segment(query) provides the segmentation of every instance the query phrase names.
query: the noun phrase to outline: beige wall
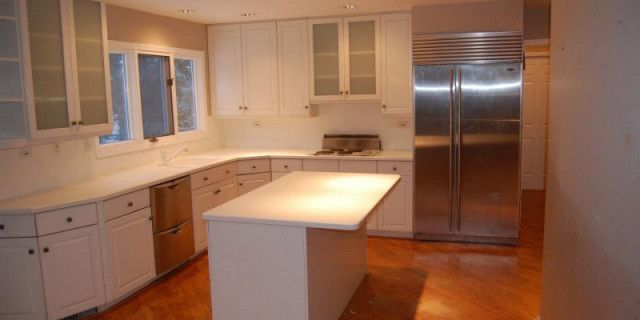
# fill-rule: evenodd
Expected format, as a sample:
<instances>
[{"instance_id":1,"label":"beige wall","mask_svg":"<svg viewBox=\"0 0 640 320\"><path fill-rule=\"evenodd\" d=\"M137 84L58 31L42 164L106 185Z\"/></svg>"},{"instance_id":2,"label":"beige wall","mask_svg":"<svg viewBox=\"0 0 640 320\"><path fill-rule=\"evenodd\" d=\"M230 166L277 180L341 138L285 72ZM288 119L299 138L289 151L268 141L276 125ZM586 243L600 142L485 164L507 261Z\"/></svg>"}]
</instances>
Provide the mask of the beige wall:
<instances>
[{"instance_id":1,"label":"beige wall","mask_svg":"<svg viewBox=\"0 0 640 320\"><path fill-rule=\"evenodd\" d=\"M150 44L171 47L200 50L207 51L207 46L206 25L157 15L135 10L111 5L107 5L108 38L111 40Z\"/></svg>"},{"instance_id":2,"label":"beige wall","mask_svg":"<svg viewBox=\"0 0 640 320\"><path fill-rule=\"evenodd\" d=\"M550 35L550 7L525 7L524 12L524 36L525 40L544 39L548 39Z\"/></svg>"},{"instance_id":3,"label":"beige wall","mask_svg":"<svg viewBox=\"0 0 640 320\"><path fill-rule=\"evenodd\" d=\"M466 32L493 31L519 31L523 30L523 0L503 0L497 1L474 3L446 4L415 6L412 9L412 14L413 34L451 33Z\"/></svg>"},{"instance_id":4,"label":"beige wall","mask_svg":"<svg viewBox=\"0 0 640 320\"><path fill-rule=\"evenodd\" d=\"M638 31L640 27L640 1L629 0L596 1L565 0L553 2L551 35L552 59L550 102L549 160L541 312L542 320L571 319L589 320L614 319L640 319L640 105L640 69Z\"/></svg>"}]
</instances>

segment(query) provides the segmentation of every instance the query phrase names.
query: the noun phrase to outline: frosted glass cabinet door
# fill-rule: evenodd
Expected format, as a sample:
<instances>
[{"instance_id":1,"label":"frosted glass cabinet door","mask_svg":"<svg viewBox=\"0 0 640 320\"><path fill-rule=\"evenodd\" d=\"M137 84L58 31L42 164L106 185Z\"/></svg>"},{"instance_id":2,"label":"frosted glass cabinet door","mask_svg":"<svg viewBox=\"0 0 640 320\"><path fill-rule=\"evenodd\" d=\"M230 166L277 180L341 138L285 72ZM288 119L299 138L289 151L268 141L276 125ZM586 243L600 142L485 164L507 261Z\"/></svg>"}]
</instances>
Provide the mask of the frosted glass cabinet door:
<instances>
[{"instance_id":1,"label":"frosted glass cabinet door","mask_svg":"<svg viewBox=\"0 0 640 320\"><path fill-rule=\"evenodd\" d=\"M346 78L346 99L379 99L378 81L379 67L378 47L379 29L379 17L358 17L345 19L347 42L347 70L348 74Z\"/></svg>"},{"instance_id":2,"label":"frosted glass cabinet door","mask_svg":"<svg viewBox=\"0 0 640 320\"><path fill-rule=\"evenodd\" d=\"M86 126L104 124L109 123L108 105L106 93L106 89L102 22L101 16L102 12L100 2L88 0L74 0L73 5L75 36L75 42L77 65L79 97L80 99L80 124Z\"/></svg>"},{"instance_id":3,"label":"frosted glass cabinet door","mask_svg":"<svg viewBox=\"0 0 640 320\"><path fill-rule=\"evenodd\" d=\"M0 0L0 144L4 141L25 138L24 105L24 97L23 90L22 71L19 40L19 17L17 13L17 0Z\"/></svg>"},{"instance_id":4,"label":"frosted glass cabinet door","mask_svg":"<svg viewBox=\"0 0 640 320\"><path fill-rule=\"evenodd\" d=\"M343 61L341 56L342 48L342 19L324 19L318 20L310 21L310 46L312 49L312 59L313 63L312 70L312 100L318 101L335 100L339 99L343 94L343 85L341 76L343 67Z\"/></svg>"},{"instance_id":5,"label":"frosted glass cabinet door","mask_svg":"<svg viewBox=\"0 0 640 320\"><path fill-rule=\"evenodd\" d=\"M60 0L27 0L28 29L31 63L31 74L33 85L35 126L36 131L66 128L70 127L64 56L63 47Z\"/></svg>"}]
</instances>

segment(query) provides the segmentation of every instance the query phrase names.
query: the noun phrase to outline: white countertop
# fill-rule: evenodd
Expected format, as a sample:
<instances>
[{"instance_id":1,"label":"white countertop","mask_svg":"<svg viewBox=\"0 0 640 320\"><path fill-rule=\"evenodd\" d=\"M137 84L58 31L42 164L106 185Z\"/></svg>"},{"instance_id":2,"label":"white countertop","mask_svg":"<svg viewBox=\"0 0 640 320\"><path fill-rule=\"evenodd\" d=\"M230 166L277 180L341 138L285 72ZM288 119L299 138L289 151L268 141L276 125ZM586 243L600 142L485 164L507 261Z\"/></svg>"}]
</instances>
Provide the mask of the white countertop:
<instances>
[{"instance_id":1,"label":"white countertop","mask_svg":"<svg viewBox=\"0 0 640 320\"><path fill-rule=\"evenodd\" d=\"M170 166L159 166L157 163L117 172L46 190L28 194L5 200L0 200L0 214L30 214L104 200L154 185L222 164L239 160L259 158L337 159L344 160L376 160L399 161L412 161L413 156L411 151L383 151L375 156L313 156L312 153L317 150L293 149L217 149L212 151L196 154L190 154L183 158L175 159Z\"/></svg>"},{"instance_id":2,"label":"white countertop","mask_svg":"<svg viewBox=\"0 0 640 320\"><path fill-rule=\"evenodd\" d=\"M292 226L341 230L357 230L364 220L400 179L400 175L385 174L336 173L324 172L306 172L298 171L287 175L204 213L203 217L207 220Z\"/></svg>"}]
</instances>

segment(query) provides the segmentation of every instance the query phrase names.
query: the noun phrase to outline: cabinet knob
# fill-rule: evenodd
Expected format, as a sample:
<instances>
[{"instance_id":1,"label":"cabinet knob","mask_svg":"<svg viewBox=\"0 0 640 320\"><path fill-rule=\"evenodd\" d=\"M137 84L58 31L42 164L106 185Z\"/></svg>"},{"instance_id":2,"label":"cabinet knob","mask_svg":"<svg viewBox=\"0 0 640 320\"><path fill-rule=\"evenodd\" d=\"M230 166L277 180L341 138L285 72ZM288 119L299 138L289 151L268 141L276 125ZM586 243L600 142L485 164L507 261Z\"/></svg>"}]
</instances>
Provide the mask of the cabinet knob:
<instances>
[{"instance_id":1,"label":"cabinet knob","mask_svg":"<svg viewBox=\"0 0 640 320\"><path fill-rule=\"evenodd\" d=\"M84 124L83 120L79 120L81 121L78 121L79 126L80 125L84 125Z\"/></svg>"},{"instance_id":2,"label":"cabinet knob","mask_svg":"<svg viewBox=\"0 0 640 320\"><path fill-rule=\"evenodd\" d=\"M349 95L349 91L345 91L345 94L348 95Z\"/></svg>"},{"instance_id":3,"label":"cabinet knob","mask_svg":"<svg viewBox=\"0 0 640 320\"><path fill-rule=\"evenodd\" d=\"M241 106L239 106L239 110L243 110L243 107Z\"/></svg>"},{"instance_id":4,"label":"cabinet knob","mask_svg":"<svg viewBox=\"0 0 640 320\"><path fill-rule=\"evenodd\" d=\"M70 223L73 221L73 218L71 217L67 217L66 220L69 224Z\"/></svg>"},{"instance_id":5,"label":"cabinet knob","mask_svg":"<svg viewBox=\"0 0 640 320\"><path fill-rule=\"evenodd\" d=\"M305 109L309 109L309 108L308 104L306 107L305 105Z\"/></svg>"},{"instance_id":6,"label":"cabinet knob","mask_svg":"<svg viewBox=\"0 0 640 320\"><path fill-rule=\"evenodd\" d=\"M0 224L0 230L5 230L5 225L4 224Z\"/></svg>"},{"instance_id":7,"label":"cabinet knob","mask_svg":"<svg viewBox=\"0 0 640 320\"><path fill-rule=\"evenodd\" d=\"M44 247L43 250L43 252L48 253L49 252L49 248L48 247Z\"/></svg>"},{"instance_id":8,"label":"cabinet knob","mask_svg":"<svg viewBox=\"0 0 640 320\"><path fill-rule=\"evenodd\" d=\"M339 91L339 95L343 95L345 93L343 91Z\"/></svg>"},{"instance_id":9,"label":"cabinet knob","mask_svg":"<svg viewBox=\"0 0 640 320\"><path fill-rule=\"evenodd\" d=\"M203 178L204 181L208 181L208 177L206 176L204 177Z\"/></svg>"},{"instance_id":10,"label":"cabinet knob","mask_svg":"<svg viewBox=\"0 0 640 320\"><path fill-rule=\"evenodd\" d=\"M382 106L383 109L386 109L386 105L384 103Z\"/></svg>"},{"instance_id":11,"label":"cabinet knob","mask_svg":"<svg viewBox=\"0 0 640 320\"><path fill-rule=\"evenodd\" d=\"M393 169L392 167L393 171L397 171L397 167L393 167Z\"/></svg>"},{"instance_id":12,"label":"cabinet knob","mask_svg":"<svg viewBox=\"0 0 640 320\"><path fill-rule=\"evenodd\" d=\"M133 202L128 202L127 205L129 207L133 207L134 202L133 204Z\"/></svg>"},{"instance_id":13,"label":"cabinet knob","mask_svg":"<svg viewBox=\"0 0 640 320\"><path fill-rule=\"evenodd\" d=\"M221 190L217 190L213 193L218 194L222 193L221 192Z\"/></svg>"},{"instance_id":14,"label":"cabinet knob","mask_svg":"<svg viewBox=\"0 0 640 320\"><path fill-rule=\"evenodd\" d=\"M288 168L288 165L284 165L284 168Z\"/></svg>"},{"instance_id":15,"label":"cabinet knob","mask_svg":"<svg viewBox=\"0 0 640 320\"><path fill-rule=\"evenodd\" d=\"M254 166L251 167L254 169L258 168L254 165Z\"/></svg>"},{"instance_id":16,"label":"cabinet knob","mask_svg":"<svg viewBox=\"0 0 640 320\"><path fill-rule=\"evenodd\" d=\"M35 253L34 249L29 249L28 252L28 254L33 255Z\"/></svg>"},{"instance_id":17,"label":"cabinet knob","mask_svg":"<svg viewBox=\"0 0 640 320\"><path fill-rule=\"evenodd\" d=\"M248 110L248 107L246 106L245 105L244 110Z\"/></svg>"},{"instance_id":18,"label":"cabinet knob","mask_svg":"<svg viewBox=\"0 0 640 320\"><path fill-rule=\"evenodd\" d=\"M244 183L239 183L239 186L242 186L243 184Z\"/></svg>"},{"instance_id":19,"label":"cabinet knob","mask_svg":"<svg viewBox=\"0 0 640 320\"><path fill-rule=\"evenodd\" d=\"M230 173L230 170L226 170L225 173L228 174Z\"/></svg>"},{"instance_id":20,"label":"cabinet knob","mask_svg":"<svg viewBox=\"0 0 640 320\"><path fill-rule=\"evenodd\" d=\"M77 121L73 120L75 121L71 121L71 126L75 126L77 123Z\"/></svg>"}]
</instances>

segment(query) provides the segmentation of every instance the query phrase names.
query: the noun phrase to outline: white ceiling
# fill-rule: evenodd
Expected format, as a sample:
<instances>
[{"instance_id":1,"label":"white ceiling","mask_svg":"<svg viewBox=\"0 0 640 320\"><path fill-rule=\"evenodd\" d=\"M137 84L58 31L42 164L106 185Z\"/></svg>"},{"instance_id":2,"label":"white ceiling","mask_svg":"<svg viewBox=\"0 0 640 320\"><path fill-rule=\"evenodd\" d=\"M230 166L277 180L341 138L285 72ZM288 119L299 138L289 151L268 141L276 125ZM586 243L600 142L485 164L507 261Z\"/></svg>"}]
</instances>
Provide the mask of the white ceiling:
<instances>
[{"instance_id":1,"label":"white ceiling","mask_svg":"<svg viewBox=\"0 0 640 320\"><path fill-rule=\"evenodd\" d=\"M343 15L351 15L395 11L409 11L412 5L436 4L441 3L480 2L489 0L104 0L106 3L172 17L204 23L215 23L234 22L311 17ZM356 8L352 10L346 10L341 7L346 4L355 4ZM196 13L179 13L179 9L194 9ZM251 12L257 14L252 17L243 17L242 13ZM525 0L529 1L550 1L548 0Z\"/></svg>"}]
</instances>

